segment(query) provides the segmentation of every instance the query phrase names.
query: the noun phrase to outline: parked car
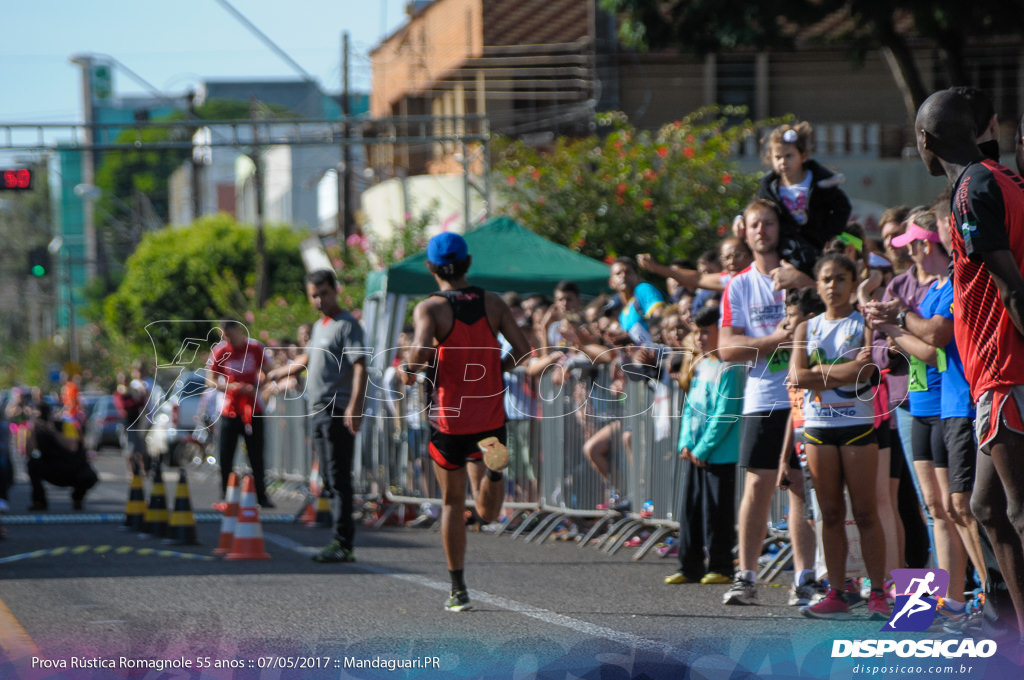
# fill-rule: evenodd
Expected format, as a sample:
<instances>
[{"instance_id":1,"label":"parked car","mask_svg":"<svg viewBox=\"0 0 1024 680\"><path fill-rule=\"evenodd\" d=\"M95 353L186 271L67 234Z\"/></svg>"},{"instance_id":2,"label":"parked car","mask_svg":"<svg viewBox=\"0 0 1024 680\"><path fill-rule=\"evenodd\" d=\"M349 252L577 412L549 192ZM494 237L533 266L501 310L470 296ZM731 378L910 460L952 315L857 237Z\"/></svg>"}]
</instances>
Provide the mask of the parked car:
<instances>
[{"instance_id":1,"label":"parked car","mask_svg":"<svg viewBox=\"0 0 1024 680\"><path fill-rule=\"evenodd\" d=\"M124 428L123 419L116 406L113 396L109 395L104 395L93 400L85 429L85 445L88 450L97 450L103 447L113 447L124 448Z\"/></svg>"},{"instance_id":2,"label":"parked car","mask_svg":"<svg viewBox=\"0 0 1024 680\"><path fill-rule=\"evenodd\" d=\"M202 426L197 420L202 395L209 389L205 382L205 375L203 371L193 371L181 374L171 387L166 398L162 401L152 417L152 423L146 438L147 450L150 456L166 465L179 466L185 461L181 460L185 446L192 441L196 428Z\"/></svg>"}]
</instances>

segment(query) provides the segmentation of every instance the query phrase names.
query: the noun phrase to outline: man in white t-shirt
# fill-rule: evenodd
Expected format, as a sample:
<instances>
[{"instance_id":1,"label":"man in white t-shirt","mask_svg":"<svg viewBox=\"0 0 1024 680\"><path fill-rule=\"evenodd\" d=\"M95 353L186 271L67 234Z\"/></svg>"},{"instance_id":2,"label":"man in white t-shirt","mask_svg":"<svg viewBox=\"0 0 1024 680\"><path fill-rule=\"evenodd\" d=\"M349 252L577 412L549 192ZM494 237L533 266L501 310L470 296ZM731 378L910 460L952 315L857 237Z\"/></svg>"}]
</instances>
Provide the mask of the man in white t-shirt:
<instances>
[{"instance_id":1,"label":"man in white t-shirt","mask_svg":"<svg viewBox=\"0 0 1024 680\"><path fill-rule=\"evenodd\" d=\"M786 290L776 290L771 272L778 267L779 220L776 205L767 199L757 199L744 209L745 239L754 256L754 263L730 280L722 301L720 355L724 361L748 363L749 370L744 393L743 418L741 422L739 465L746 468L743 495L739 513L739 565L732 588L724 596L724 604L757 604L756 569L766 531L780 456L780 444L784 438L790 407L786 384L792 329L784 327ZM814 547L812 538L801 534L794 540L795 568L802 569L811 562ZM802 499L790 493L792 517L798 507L802 510ZM799 464L794 456L790 466L799 469Z\"/></svg>"}]
</instances>

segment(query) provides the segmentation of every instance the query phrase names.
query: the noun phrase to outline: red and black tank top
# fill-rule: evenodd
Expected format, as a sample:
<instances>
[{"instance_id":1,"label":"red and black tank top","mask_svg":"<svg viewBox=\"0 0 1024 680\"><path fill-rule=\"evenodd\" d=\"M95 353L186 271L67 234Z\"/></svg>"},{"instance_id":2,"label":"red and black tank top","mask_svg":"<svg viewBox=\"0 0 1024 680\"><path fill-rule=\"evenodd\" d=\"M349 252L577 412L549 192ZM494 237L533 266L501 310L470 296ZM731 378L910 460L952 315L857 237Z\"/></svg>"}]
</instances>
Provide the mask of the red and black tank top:
<instances>
[{"instance_id":1,"label":"red and black tank top","mask_svg":"<svg viewBox=\"0 0 1024 680\"><path fill-rule=\"evenodd\" d=\"M450 333L439 342L431 377L432 387L429 413L431 425L441 432L449 434L476 434L499 428L505 424L504 395L505 388L501 368L501 347L487 320L484 291L476 286L458 290L437 292L432 295L447 299L453 313L453 324Z\"/></svg>"}]
</instances>

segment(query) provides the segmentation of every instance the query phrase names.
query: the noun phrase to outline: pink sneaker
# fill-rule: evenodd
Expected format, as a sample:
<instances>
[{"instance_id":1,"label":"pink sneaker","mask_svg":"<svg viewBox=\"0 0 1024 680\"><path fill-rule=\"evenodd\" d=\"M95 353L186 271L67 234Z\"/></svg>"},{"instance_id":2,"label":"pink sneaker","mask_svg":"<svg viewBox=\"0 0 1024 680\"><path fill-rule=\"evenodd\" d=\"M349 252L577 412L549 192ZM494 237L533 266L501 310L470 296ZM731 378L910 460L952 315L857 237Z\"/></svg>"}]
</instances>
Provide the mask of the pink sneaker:
<instances>
[{"instance_id":1,"label":"pink sneaker","mask_svg":"<svg viewBox=\"0 0 1024 680\"><path fill-rule=\"evenodd\" d=\"M829 589L826 597L816 604L802 608L801 611L804 615L810 618L845 620L849 618L849 613L850 605L841 599L839 592L834 589Z\"/></svg>"},{"instance_id":2,"label":"pink sneaker","mask_svg":"<svg viewBox=\"0 0 1024 680\"><path fill-rule=\"evenodd\" d=\"M869 597L868 602L869 618L872 620L888 621L891 615L891 611L886 594L872 591Z\"/></svg>"}]
</instances>

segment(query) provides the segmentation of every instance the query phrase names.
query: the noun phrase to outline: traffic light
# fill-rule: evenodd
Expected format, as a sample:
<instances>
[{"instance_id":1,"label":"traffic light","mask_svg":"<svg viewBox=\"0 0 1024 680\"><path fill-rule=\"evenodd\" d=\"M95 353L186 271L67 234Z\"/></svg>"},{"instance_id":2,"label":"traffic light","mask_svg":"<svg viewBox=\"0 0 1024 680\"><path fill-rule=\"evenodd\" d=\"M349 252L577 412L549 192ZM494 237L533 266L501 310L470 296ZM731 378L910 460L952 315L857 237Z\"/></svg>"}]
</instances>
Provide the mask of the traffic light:
<instances>
[{"instance_id":1,"label":"traffic light","mask_svg":"<svg viewBox=\"0 0 1024 680\"><path fill-rule=\"evenodd\" d=\"M32 171L27 168L6 168L0 170L0 191L8 190L13 191L26 191L31 189L32 181Z\"/></svg>"},{"instance_id":2,"label":"traffic light","mask_svg":"<svg viewBox=\"0 0 1024 680\"><path fill-rule=\"evenodd\" d=\"M30 249L28 253L29 267L29 272L31 276L38 278L46 277L51 272L51 259L49 251L46 246L38 246Z\"/></svg>"}]
</instances>

